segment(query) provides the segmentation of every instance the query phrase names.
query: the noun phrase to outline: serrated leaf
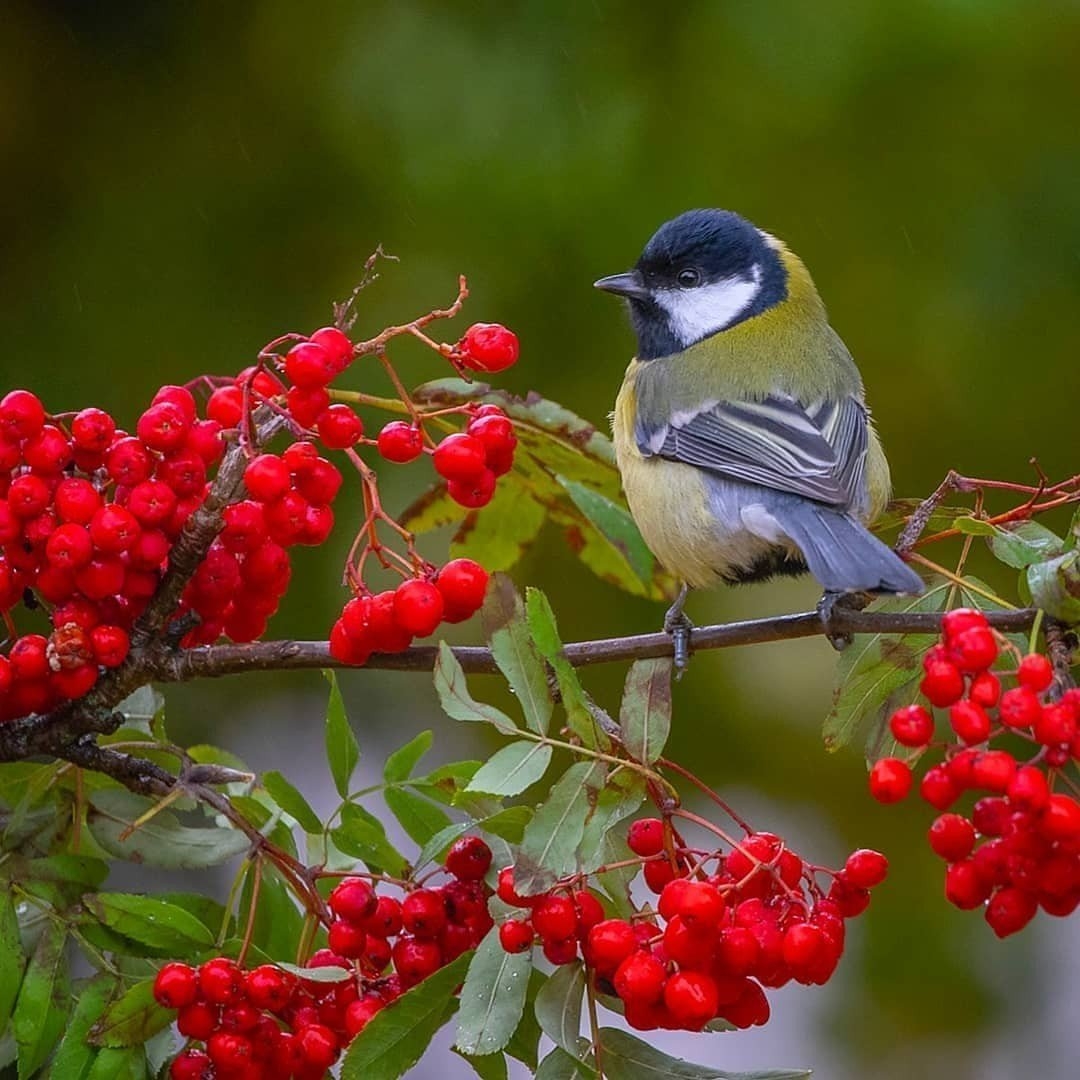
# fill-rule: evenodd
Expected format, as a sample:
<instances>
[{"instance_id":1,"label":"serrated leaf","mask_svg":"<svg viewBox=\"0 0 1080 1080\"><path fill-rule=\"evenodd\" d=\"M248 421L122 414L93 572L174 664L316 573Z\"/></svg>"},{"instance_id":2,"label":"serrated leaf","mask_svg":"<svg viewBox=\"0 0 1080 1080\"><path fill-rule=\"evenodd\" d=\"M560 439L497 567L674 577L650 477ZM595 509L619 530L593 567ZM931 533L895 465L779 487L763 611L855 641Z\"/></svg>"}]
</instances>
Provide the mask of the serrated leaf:
<instances>
[{"instance_id":1,"label":"serrated leaf","mask_svg":"<svg viewBox=\"0 0 1080 1080\"><path fill-rule=\"evenodd\" d=\"M1072 550L1060 556L1028 567L1026 573L1026 581L1034 604L1045 611L1048 616L1070 625L1080 623L1080 551Z\"/></svg>"},{"instance_id":2,"label":"serrated leaf","mask_svg":"<svg viewBox=\"0 0 1080 1080\"><path fill-rule=\"evenodd\" d=\"M540 990L547 981L547 976L533 966L530 972L524 1007L520 1021L505 1049L505 1053L523 1064L532 1072L536 1069L539 1058L539 1045L542 1033L535 1014L535 1002Z\"/></svg>"},{"instance_id":3,"label":"serrated leaf","mask_svg":"<svg viewBox=\"0 0 1080 1080\"><path fill-rule=\"evenodd\" d=\"M604 841L616 824L637 812L645 798L647 785L640 774L621 773L598 792L587 820L578 850L578 870L583 873L593 873L605 862Z\"/></svg>"},{"instance_id":4,"label":"serrated leaf","mask_svg":"<svg viewBox=\"0 0 1080 1080\"><path fill-rule=\"evenodd\" d=\"M44 926L32 955L20 988L12 1016L12 1022L17 1045L18 1080L30 1080L56 1046L64 1029L71 1006L70 981L65 951L67 935L67 927L48 920Z\"/></svg>"},{"instance_id":5,"label":"serrated leaf","mask_svg":"<svg viewBox=\"0 0 1080 1080\"><path fill-rule=\"evenodd\" d=\"M469 782L466 791L485 793L496 796L510 796L519 794L543 777L552 757L552 746L542 743L522 740L510 744L497 752L482 766Z\"/></svg>"},{"instance_id":6,"label":"serrated leaf","mask_svg":"<svg viewBox=\"0 0 1080 1080\"><path fill-rule=\"evenodd\" d=\"M12 880L18 880L24 884L30 881L49 881L71 887L72 891L77 893L89 888L98 888L108 875L108 864L101 858L60 853L42 858L26 859L16 856L8 860L1 869Z\"/></svg>"},{"instance_id":7,"label":"serrated leaf","mask_svg":"<svg viewBox=\"0 0 1080 1080\"><path fill-rule=\"evenodd\" d=\"M531 637L522 600L511 580L503 574L495 574L490 583L482 610L483 623L495 661L521 704L528 728L539 734L546 734L554 706L543 662Z\"/></svg>"},{"instance_id":8,"label":"serrated leaf","mask_svg":"<svg viewBox=\"0 0 1080 1080\"><path fill-rule=\"evenodd\" d=\"M355 978L355 973L341 967L331 965L313 968L305 967L282 961L275 961L276 966L289 973L299 978L319 983L334 984L351 980Z\"/></svg>"},{"instance_id":9,"label":"serrated leaf","mask_svg":"<svg viewBox=\"0 0 1080 1080\"><path fill-rule=\"evenodd\" d=\"M602 782L605 770L600 762L579 762L572 765L553 787L544 803L539 807L524 833L514 877L516 887L522 895L531 895L547 890L557 879L575 871L577 863L577 855L596 790Z\"/></svg>"},{"instance_id":10,"label":"serrated leaf","mask_svg":"<svg viewBox=\"0 0 1080 1080\"><path fill-rule=\"evenodd\" d=\"M341 1070L341 1080L396 1080L407 1073L423 1055L436 1031L452 1013L455 1004L454 995L474 955L470 951L429 976L396 1000L392 1007L380 1011L354 1040L346 1053Z\"/></svg>"},{"instance_id":11,"label":"serrated leaf","mask_svg":"<svg viewBox=\"0 0 1080 1080\"><path fill-rule=\"evenodd\" d=\"M348 797L350 780L360 758L360 749L348 720L336 675L328 668L323 672L330 686L325 729L326 756L334 783L339 795L343 798Z\"/></svg>"},{"instance_id":12,"label":"serrated leaf","mask_svg":"<svg viewBox=\"0 0 1080 1080\"><path fill-rule=\"evenodd\" d=\"M110 855L133 862L173 869L201 869L218 865L246 851L251 843L241 831L228 828L206 828L183 826L169 810L162 810L132 831L132 825L156 803L126 791L107 789L92 794L87 811L87 824L96 842Z\"/></svg>"},{"instance_id":13,"label":"serrated leaf","mask_svg":"<svg viewBox=\"0 0 1080 1080\"><path fill-rule=\"evenodd\" d=\"M493 835L513 844L520 843L525 829L534 816L531 807L519 805L505 808L477 821L478 826L487 833Z\"/></svg>"},{"instance_id":14,"label":"serrated leaf","mask_svg":"<svg viewBox=\"0 0 1080 1080\"><path fill-rule=\"evenodd\" d=\"M197 918L182 908L154 897L120 893L89 893L83 896L83 906L104 925L132 940L157 949L164 949L176 955L183 955L195 946L208 946L214 943L214 934Z\"/></svg>"},{"instance_id":15,"label":"serrated leaf","mask_svg":"<svg viewBox=\"0 0 1080 1080\"><path fill-rule=\"evenodd\" d=\"M90 1030L88 1038L93 1045L115 1048L140 1046L153 1036L170 1025L175 1018L175 1013L159 1005L153 997L153 979L148 979L135 984L107 1008Z\"/></svg>"},{"instance_id":16,"label":"serrated leaf","mask_svg":"<svg viewBox=\"0 0 1080 1080\"><path fill-rule=\"evenodd\" d=\"M384 871L392 876L403 877L407 872L407 861L388 840L383 824L361 808L353 804L346 804L342 811L342 823L332 831L331 838L336 847L346 855L363 860L373 872Z\"/></svg>"},{"instance_id":17,"label":"serrated leaf","mask_svg":"<svg viewBox=\"0 0 1080 1080\"><path fill-rule=\"evenodd\" d=\"M574 668L565 658L556 620L547 597L539 590L531 587L526 590L526 606L527 620L532 637L540 653L555 672L563 707L566 713L569 726L588 748L610 749L610 740L598 727L590 709L587 697Z\"/></svg>"},{"instance_id":18,"label":"serrated leaf","mask_svg":"<svg viewBox=\"0 0 1080 1080\"><path fill-rule=\"evenodd\" d=\"M578 1076L587 1079L597 1076L596 1071L578 1057L567 1052L557 1045L544 1058L539 1064L534 1076L534 1080L575 1080Z\"/></svg>"},{"instance_id":19,"label":"serrated leaf","mask_svg":"<svg viewBox=\"0 0 1080 1080\"><path fill-rule=\"evenodd\" d=\"M97 1052L87 1039L90 1030L116 992L118 984L112 976L98 975L80 988L74 1011L50 1066L51 1076L57 1080L82 1080L89 1071Z\"/></svg>"},{"instance_id":20,"label":"serrated leaf","mask_svg":"<svg viewBox=\"0 0 1080 1080\"><path fill-rule=\"evenodd\" d=\"M582 1007L586 983L584 968L580 961L573 964L559 966L540 990L535 1003L535 1014L542 1031L558 1046L576 1056L578 1037L580 1033Z\"/></svg>"},{"instance_id":21,"label":"serrated leaf","mask_svg":"<svg viewBox=\"0 0 1080 1080\"><path fill-rule=\"evenodd\" d=\"M19 989L25 964L22 948L18 921L11 893L6 891L0 894L0 1033L6 1029Z\"/></svg>"},{"instance_id":22,"label":"serrated leaf","mask_svg":"<svg viewBox=\"0 0 1080 1080\"><path fill-rule=\"evenodd\" d=\"M546 518L546 508L536 501L519 471L514 470L502 478L491 501L480 511L469 512L452 539L450 546L450 558L468 556L493 572L507 570L515 565L537 536Z\"/></svg>"},{"instance_id":23,"label":"serrated leaf","mask_svg":"<svg viewBox=\"0 0 1080 1080\"><path fill-rule=\"evenodd\" d=\"M261 872L260 889L257 903L254 907L253 943L271 956L293 955L302 931L303 919L291 892L275 868L265 861ZM251 911L254 900L254 869L249 866L245 876L239 907L241 912Z\"/></svg>"},{"instance_id":24,"label":"serrated leaf","mask_svg":"<svg viewBox=\"0 0 1080 1080\"><path fill-rule=\"evenodd\" d=\"M441 766L421 777L410 778L409 785L446 805L453 806L461 793L481 765L480 761L460 761Z\"/></svg>"},{"instance_id":25,"label":"serrated leaf","mask_svg":"<svg viewBox=\"0 0 1080 1080\"><path fill-rule=\"evenodd\" d=\"M469 1064L480 1080L507 1080L508 1075L506 1055L501 1053L487 1055L467 1055L455 1047L451 1047L451 1052Z\"/></svg>"},{"instance_id":26,"label":"serrated leaf","mask_svg":"<svg viewBox=\"0 0 1080 1080\"><path fill-rule=\"evenodd\" d=\"M668 738L671 721L671 684L672 660L666 657L634 661L625 682L620 713L621 738L628 752L637 760L650 765L661 755Z\"/></svg>"},{"instance_id":27,"label":"serrated leaf","mask_svg":"<svg viewBox=\"0 0 1080 1080\"><path fill-rule=\"evenodd\" d=\"M450 646L443 642L439 642L439 652L434 671L434 685L444 712L453 719L465 722L484 722L492 724L502 734L513 735L520 731L511 719L495 707L475 701L469 693L464 673Z\"/></svg>"},{"instance_id":28,"label":"serrated leaf","mask_svg":"<svg viewBox=\"0 0 1080 1080\"><path fill-rule=\"evenodd\" d=\"M1015 569L1022 569L1061 554L1064 550L1064 541L1054 532L1035 521L1023 521L1001 527L994 527L989 542L990 549L998 560Z\"/></svg>"},{"instance_id":29,"label":"serrated leaf","mask_svg":"<svg viewBox=\"0 0 1080 1080\"><path fill-rule=\"evenodd\" d=\"M628 920L636 911L630 895L630 887L638 872L637 865L625 865L635 858L623 837L616 835L613 830L604 833L600 849L601 865L616 868L612 869L605 869L597 874L596 880L612 903L617 915Z\"/></svg>"},{"instance_id":30,"label":"serrated leaf","mask_svg":"<svg viewBox=\"0 0 1080 1080\"><path fill-rule=\"evenodd\" d=\"M492 928L480 944L469 966L462 991L455 1045L466 1054L485 1055L501 1050L506 1046L518 1025L524 1009L532 962L528 954L509 954L501 947L497 928Z\"/></svg>"},{"instance_id":31,"label":"serrated leaf","mask_svg":"<svg viewBox=\"0 0 1080 1080\"><path fill-rule=\"evenodd\" d=\"M426 844L431 838L452 823L449 816L439 807L427 799L406 788L396 787L388 787L383 793L384 800L408 836L419 845Z\"/></svg>"},{"instance_id":32,"label":"serrated leaf","mask_svg":"<svg viewBox=\"0 0 1080 1080\"><path fill-rule=\"evenodd\" d=\"M418 762L430 749L433 743L433 732L425 729L403 746L389 755L383 768L383 778L388 783L399 783L409 778Z\"/></svg>"},{"instance_id":33,"label":"serrated leaf","mask_svg":"<svg viewBox=\"0 0 1080 1080\"><path fill-rule=\"evenodd\" d=\"M294 819L306 833L319 834L322 830L322 823L302 793L279 771L272 770L263 774L262 784L265 789L283 811Z\"/></svg>"},{"instance_id":34,"label":"serrated leaf","mask_svg":"<svg viewBox=\"0 0 1080 1080\"><path fill-rule=\"evenodd\" d=\"M707 1066L697 1065L671 1056L624 1031L606 1027L599 1030L604 1074L612 1080L804 1080L812 1074L807 1070L773 1070L733 1073Z\"/></svg>"}]
</instances>

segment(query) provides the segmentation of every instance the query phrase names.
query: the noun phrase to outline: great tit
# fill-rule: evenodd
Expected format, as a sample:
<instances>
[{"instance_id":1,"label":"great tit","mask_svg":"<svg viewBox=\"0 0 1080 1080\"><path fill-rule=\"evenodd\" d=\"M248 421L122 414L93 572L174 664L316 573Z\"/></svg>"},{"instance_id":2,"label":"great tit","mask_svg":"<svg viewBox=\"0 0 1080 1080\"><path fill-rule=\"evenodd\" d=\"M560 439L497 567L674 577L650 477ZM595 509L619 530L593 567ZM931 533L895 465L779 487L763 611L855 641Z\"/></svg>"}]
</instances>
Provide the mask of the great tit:
<instances>
[{"instance_id":1,"label":"great tit","mask_svg":"<svg viewBox=\"0 0 1080 1080\"><path fill-rule=\"evenodd\" d=\"M686 212L658 228L632 271L598 279L595 287L626 298L639 348L627 371L612 414L615 449L630 510L649 549L684 585L664 624L676 637L676 664L686 666L689 624L681 610L689 588L811 572L829 597L850 592L920 593L924 585L919 576L864 526L879 516L890 496L890 471L866 406L861 376L845 345L829 324L824 306L804 264L780 241L731 211L702 209Z\"/></svg>"}]
</instances>

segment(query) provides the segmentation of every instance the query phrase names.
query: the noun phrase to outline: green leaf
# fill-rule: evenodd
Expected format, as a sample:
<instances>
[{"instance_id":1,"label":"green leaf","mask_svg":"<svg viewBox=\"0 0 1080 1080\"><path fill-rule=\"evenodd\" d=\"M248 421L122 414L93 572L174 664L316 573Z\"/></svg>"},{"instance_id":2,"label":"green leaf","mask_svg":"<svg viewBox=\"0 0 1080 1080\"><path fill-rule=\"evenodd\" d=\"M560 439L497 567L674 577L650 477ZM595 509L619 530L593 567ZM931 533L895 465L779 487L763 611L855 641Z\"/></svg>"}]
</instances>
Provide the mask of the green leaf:
<instances>
[{"instance_id":1,"label":"green leaf","mask_svg":"<svg viewBox=\"0 0 1080 1080\"><path fill-rule=\"evenodd\" d=\"M354 804L346 804L342 811L342 823L331 832L331 839L341 852L349 856L363 860L373 872L382 871L396 877L406 876L408 867L405 859L388 840L384 826L370 814Z\"/></svg>"},{"instance_id":2,"label":"green leaf","mask_svg":"<svg viewBox=\"0 0 1080 1080\"><path fill-rule=\"evenodd\" d=\"M64 1030L71 1006L71 989L65 950L67 935L67 927L48 920L44 925L21 985L12 1018L17 1047L18 1080L29 1080L55 1048Z\"/></svg>"},{"instance_id":3,"label":"green leaf","mask_svg":"<svg viewBox=\"0 0 1080 1080\"><path fill-rule=\"evenodd\" d=\"M1063 539L1037 521L1024 521L994 529L989 545L992 552L998 560L1015 569L1022 569L1061 554L1065 547Z\"/></svg>"},{"instance_id":4,"label":"green leaf","mask_svg":"<svg viewBox=\"0 0 1080 1080\"><path fill-rule=\"evenodd\" d=\"M141 1046L124 1049L107 1048L98 1052L86 1080L147 1080L146 1054Z\"/></svg>"},{"instance_id":5,"label":"green leaf","mask_svg":"<svg viewBox=\"0 0 1080 1080\"><path fill-rule=\"evenodd\" d=\"M11 893L5 890L0 895L0 1033L5 1030L16 999L22 978L25 962L22 950L18 921Z\"/></svg>"},{"instance_id":6,"label":"green leaf","mask_svg":"<svg viewBox=\"0 0 1080 1080\"><path fill-rule=\"evenodd\" d=\"M589 1079L597 1075L594 1069L575 1055L569 1053L557 1045L545 1057L540 1063L534 1075L534 1080L574 1080L578 1077Z\"/></svg>"},{"instance_id":7,"label":"green leaf","mask_svg":"<svg viewBox=\"0 0 1080 1080\"><path fill-rule=\"evenodd\" d=\"M557 480L567 491L574 503L612 546L622 555L642 586L648 586L653 576L654 559L625 507L585 485L558 475Z\"/></svg>"},{"instance_id":8,"label":"green leaf","mask_svg":"<svg viewBox=\"0 0 1080 1080\"><path fill-rule=\"evenodd\" d=\"M451 824L449 816L437 805L408 789L397 787L389 787L382 793L387 805L408 836L419 845L426 844L431 838Z\"/></svg>"},{"instance_id":9,"label":"green leaf","mask_svg":"<svg viewBox=\"0 0 1080 1080\"><path fill-rule=\"evenodd\" d=\"M424 776L410 779L409 785L445 805L453 806L481 764L479 761L460 761L441 766Z\"/></svg>"},{"instance_id":10,"label":"green leaf","mask_svg":"<svg viewBox=\"0 0 1080 1080\"><path fill-rule=\"evenodd\" d=\"M553 755L551 746L543 743L522 740L510 744L497 752L475 774L465 790L469 792L480 792L498 796L518 795L543 777Z\"/></svg>"},{"instance_id":11,"label":"green leaf","mask_svg":"<svg viewBox=\"0 0 1080 1080\"><path fill-rule=\"evenodd\" d=\"M604 833L600 849L601 865L610 866L621 864L615 869L606 869L598 873L596 879L612 903L616 915L628 920L637 910L631 900L630 887L638 872L637 865L625 865L635 857L627 845L624 837L618 836L613 830Z\"/></svg>"},{"instance_id":12,"label":"green leaf","mask_svg":"<svg viewBox=\"0 0 1080 1080\"><path fill-rule=\"evenodd\" d=\"M504 735L515 735L519 730L512 720L495 707L475 701L469 693L464 673L450 646L441 641L439 645L439 652L434 671L434 683L443 710L453 719L465 722L488 722Z\"/></svg>"},{"instance_id":13,"label":"green leaf","mask_svg":"<svg viewBox=\"0 0 1080 1080\"><path fill-rule=\"evenodd\" d=\"M93 1045L115 1048L140 1046L160 1031L168 1027L176 1017L174 1012L159 1005L153 997L153 978L137 983L108 1007L89 1032L88 1039Z\"/></svg>"},{"instance_id":14,"label":"green leaf","mask_svg":"<svg viewBox=\"0 0 1080 1080\"><path fill-rule=\"evenodd\" d=\"M469 967L461 994L461 1002L455 1046L466 1054L479 1055L494 1053L507 1045L522 1016L526 998L532 962L528 954L512 954L505 952L500 943L497 928L492 928L478 947Z\"/></svg>"},{"instance_id":15,"label":"green leaf","mask_svg":"<svg viewBox=\"0 0 1080 1080\"><path fill-rule=\"evenodd\" d=\"M773 1070L733 1073L706 1066L696 1065L668 1055L627 1032L611 1028L601 1028L600 1037L604 1075L612 1080L804 1080L812 1074L807 1070Z\"/></svg>"},{"instance_id":16,"label":"green leaf","mask_svg":"<svg viewBox=\"0 0 1080 1080\"><path fill-rule=\"evenodd\" d=\"M605 862L604 841L609 836L614 825L637 812L645 798L646 784L643 777L636 773L622 773L616 775L597 795L587 820L578 851L578 870L583 873L593 873Z\"/></svg>"},{"instance_id":17,"label":"green leaf","mask_svg":"<svg viewBox=\"0 0 1080 1080\"><path fill-rule=\"evenodd\" d=\"M669 657L634 661L626 678L620 712L620 726L623 743L629 753L637 760L650 765L661 755L670 731L671 717L671 680L672 662Z\"/></svg>"},{"instance_id":18,"label":"green leaf","mask_svg":"<svg viewBox=\"0 0 1080 1080\"><path fill-rule=\"evenodd\" d=\"M533 818L533 810L529 807L520 805L505 808L478 821L477 825L485 832L515 844L520 843L525 829Z\"/></svg>"},{"instance_id":19,"label":"green leaf","mask_svg":"<svg viewBox=\"0 0 1080 1080\"><path fill-rule=\"evenodd\" d=\"M1080 623L1080 551L1072 550L1055 558L1029 566L1026 572L1026 581L1035 605L1044 610L1048 616L1070 625Z\"/></svg>"},{"instance_id":20,"label":"green leaf","mask_svg":"<svg viewBox=\"0 0 1080 1080\"><path fill-rule=\"evenodd\" d=\"M337 679L333 671L328 669L323 672L330 686L326 719L325 736L326 755L333 780L339 795L345 799L349 793L349 782L360 758L359 746L349 723Z\"/></svg>"},{"instance_id":21,"label":"green leaf","mask_svg":"<svg viewBox=\"0 0 1080 1080\"><path fill-rule=\"evenodd\" d=\"M275 961L276 965L285 971L299 978L319 983L335 984L355 979L355 973L344 968L335 966L329 966L313 968L305 967L282 961Z\"/></svg>"},{"instance_id":22,"label":"green leaf","mask_svg":"<svg viewBox=\"0 0 1080 1080\"><path fill-rule=\"evenodd\" d=\"M74 1012L51 1063L51 1076L59 1080L81 1080L88 1072L95 1058L97 1050L87 1040L88 1034L117 990L117 982L110 976L98 975L80 988Z\"/></svg>"},{"instance_id":23,"label":"green leaf","mask_svg":"<svg viewBox=\"0 0 1080 1080\"><path fill-rule=\"evenodd\" d=\"M505 574L495 574L489 586L482 612L483 621L494 659L520 702L528 727L540 735L546 734L553 709L553 702L543 662L531 637L522 600L510 579Z\"/></svg>"},{"instance_id":24,"label":"green leaf","mask_svg":"<svg viewBox=\"0 0 1080 1080\"><path fill-rule=\"evenodd\" d=\"M989 521L968 515L956 517L952 523L951 527L966 535L993 537L997 531L995 526Z\"/></svg>"},{"instance_id":25,"label":"green leaf","mask_svg":"<svg viewBox=\"0 0 1080 1080\"><path fill-rule=\"evenodd\" d=\"M520 471L514 470L501 479L494 496L482 511L469 512L452 539L450 546L450 558L470 557L492 571L506 570L515 565L537 536L547 516L545 507L534 498Z\"/></svg>"},{"instance_id":26,"label":"green leaf","mask_svg":"<svg viewBox=\"0 0 1080 1080\"><path fill-rule=\"evenodd\" d=\"M468 952L432 974L395 1001L392 1008L381 1010L365 1027L346 1052L341 1071L341 1080L396 1080L407 1073L423 1055L435 1033L452 1012L455 1005L454 996L474 954Z\"/></svg>"},{"instance_id":27,"label":"green leaf","mask_svg":"<svg viewBox=\"0 0 1080 1080\"><path fill-rule=\"evenodd\" d=\"M506 1055L501 1053L487 1055L469 1055L462 1052L455 1047L451 1047L452 1052L470 1065L480 1080L507 1080L508 1075Z\"/></svg>"},{"instance_id":28,"label":"green leaf","mask_svg":"<svg viewBox=\"0 0 1080 1080\"><path fill-rule=\"evenodd\" d=\"M264 862L261 878L258 902L255 908L252 942L272 957L293 955L302 930L303 920L290 890L274 867ZM246 874L241 894L240 911L245 912L252 910L254 879L253 871L249 868Z\"/></svg>"},{"instance_id":29,"label":"green leaf","mask_svg":"<svg viewBox=\"0 0 1080 1080\"><path fill-rule=\"evenodd\" d=\"M389 755L383 768L383 778L388 783L399 783L409 778L420 759L426 754L433 744L433 733L430 729L421 732L406 744Z\"/></svg>"},{"instance_id":30,"label":"green leaf","mask_svg":"<svg viewBox=\"0 0 1080 1080\"><path fill-rule=\"evenodd\" d=\"M300 791L278 771L272 770L262 776L262 785L271 797L283 811L294 819L305 832L313 834L322 833L322 824L318 816Z\"/></svg>"},{"instance_id":31,"label":"green leaf","mask_svg":"<svg viewBox=\"0 0 1080 1080\"><path fill-rule=\"evenodd\" d=\"M134 941L178 955L191 951L194 946L210 946L215 941L214 934L196 917L180 907L151 896L119 893L89 893L83 896L83 906L104 925Z\"/></svg>"},{"instance_id":32,"label":"green leaf","mask_svg":"<svg viewBox=\"0 0 1080 1080\"><path fill-rule=\"evenodd\" d=\"M128 861L173 869L201 869L220 864L246 851L250 845L248 838L238 830L222 827L208 828L183 826L169 810L160 811L133 830L133 824L155 805L154 801L120 790L106 789L93 793L87 811L88 828L96 841L108 854Z\"/></svg>"},{"instance_id":33,"label":"green leaf","mask_svg":"<svg viewBox=\"0 0 1080 1080\"><path fill-rule=\"evenodd\" d=\"M578 1037L580 1033L582 1005L586 982L584 968L580 962L558 967L540 990L535 1003L535 1015L544 1034L567 1052L576 1055Z\"/></svg>"},{"instance_id":34,"label":"green leaf","mask_svg":"<svg viewBox=\"0 0 1080 1080\"><path fill-rule=\"evenodd\" d=\"M435 834L422 846L415 862L414 869L419 870L433 860L441 860L453 842L475 827L471 821L450 824Z\"/></svg>"},{"instance_id":35,"label":"green leaf","mask_svg":"<svg viewBox=\"0 0 1080 1080\"><path fill-rule=\"evenodd\" d=\"M559 878L575 871L577 862L577 854L596 789L603 781L605 770L600 762L579 762L570 766L551 790L547 799L538 809L526 829L521 843L519 860L515 868L515 886L524 895L532 895L546 890Z\"/></svg>"},{"instance_id":36,"label":"green leaf","mask_svg":"<svg viewBox=\"0 0 1080 1080\"><path fill-rule=\"evenodd\" d=\"M589 706L589 702L575 669L565 658L554 614L547 598L541 591L531 587L526 590L526 608L528 625L534 641L542 656L548 661L555 673L569 726L579 736L586 747L608 749L611 742L598 727Z\"/></svg>"},{"instance_id":37,"label":"green leaf","mask_svg":"<svg viewBox=\"0 0 1080 1080\"><path fill-rule=\"evenodd\" d=\"M124 717L124 725L142 730L151 733L154 720L163 713L165 701L163 696L151 683L136 689L113 708Z\"/></svg>"}]
</instances>

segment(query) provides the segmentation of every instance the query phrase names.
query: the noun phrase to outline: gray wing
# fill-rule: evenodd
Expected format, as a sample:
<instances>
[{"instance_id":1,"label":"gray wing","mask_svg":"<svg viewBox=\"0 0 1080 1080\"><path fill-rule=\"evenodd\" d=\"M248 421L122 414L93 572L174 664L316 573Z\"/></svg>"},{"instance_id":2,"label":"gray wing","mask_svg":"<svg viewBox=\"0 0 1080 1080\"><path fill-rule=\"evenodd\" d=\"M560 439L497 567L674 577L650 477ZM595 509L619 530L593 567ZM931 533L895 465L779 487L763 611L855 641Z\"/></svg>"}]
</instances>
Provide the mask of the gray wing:
<instances>
[{"instance_id":1,"label":"gray wing","mask_svg":"<svg viewBox=\"0 0 1080 1080\"><path fill-rule=\"evenodd\" d=\"M726 477L805 497L843 509L863 501L865 467L868 444L868 419L865 407L854 397L806 405L786 395L775 395L758 402L703 402L700 409L676 413L650 429L640 417L636 434L639 450L646 456L658 456L692 465Z\"/></svg>"}]
</instances>

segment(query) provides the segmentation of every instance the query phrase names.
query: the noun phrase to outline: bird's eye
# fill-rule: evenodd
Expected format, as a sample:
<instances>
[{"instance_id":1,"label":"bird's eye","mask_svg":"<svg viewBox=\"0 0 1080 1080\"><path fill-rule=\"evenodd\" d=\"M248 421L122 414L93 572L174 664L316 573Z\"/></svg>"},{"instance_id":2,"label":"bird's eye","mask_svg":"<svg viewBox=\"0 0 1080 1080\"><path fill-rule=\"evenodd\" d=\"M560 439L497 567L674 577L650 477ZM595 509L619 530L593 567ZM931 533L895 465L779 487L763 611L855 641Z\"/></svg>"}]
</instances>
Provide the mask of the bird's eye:
<instances>
[{"instance_id":1,"label":"bird's eye","mask_svg":"<svg viewBox=\"0 0 1080 1080\"><path fill-rule=\"evenodd\" d=\"M678 285L683 288L693 288L699 284L701 275L699 271L692 267L688 267L679 271L676 278Z\"/></svg>"}]
</instances>

